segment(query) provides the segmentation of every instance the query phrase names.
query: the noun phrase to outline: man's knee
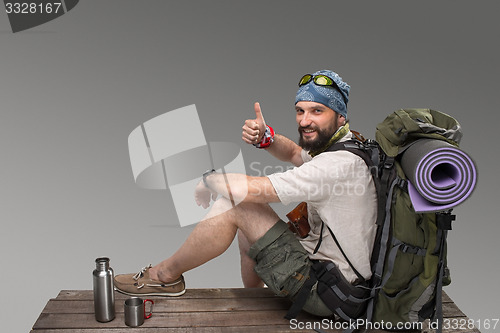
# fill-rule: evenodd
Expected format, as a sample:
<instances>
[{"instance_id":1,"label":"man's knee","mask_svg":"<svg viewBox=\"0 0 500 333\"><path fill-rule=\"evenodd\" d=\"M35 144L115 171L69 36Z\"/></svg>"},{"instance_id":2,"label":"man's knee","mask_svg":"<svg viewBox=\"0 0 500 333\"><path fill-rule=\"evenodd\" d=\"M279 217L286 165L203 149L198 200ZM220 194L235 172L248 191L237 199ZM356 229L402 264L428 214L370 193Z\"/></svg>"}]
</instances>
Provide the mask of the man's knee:
<instances>
[{"instance_id":1,"label":"man's knee","mask_svg":"<svg viewBox=\"0 0 500 333\"><path fill-rule=\"evenodd\" d=\"M233 222L236 227L242 229L242 227L246 233L249 229L268 229L277 222L280 218L268 204L243 202L235 206L231 201L223 197L215 201L205 219L213 218L219 215L224 220Z\"/></svg>"},{"instance_id":2,"label":"man's knee","mask_svg":"<svg viewBox=\"0 0 500 333\"><path fill-rule=\"evenodd\" d=\"M252 215L268 216L277 217L277 215L270 206L266 203L256 203L242 202L237 205L235 205L227 198L222 197L213 203L209 214L211 217L217 215L228 212L237 216L242 217Z\"/></svg>"},{"instance_id":3,"label":"man's knee","mask_svg":"<svg viewBox=\"0 0 500 333\"><path fill-rule=\"evenodd\" d=\"M259 220L264 219L268 219L273 220L275 223L279 218L275 211L266 203L241 203L237 206L242 213L243 214L248 217Z\"/></svg>"},{"instance_id":4,"label":"man's knee","mask_svg":"<svg viewBox=\"0 0 500 333\"><path fill-rule=\"evenodd\" d=\"M228 211L233 208L233 206L230 200L224 197L221 197L213 203L211 210L221 213Z\"/></svg>"},{"instance_id":5,"label":"man's knee","mask_svg":"<svg viewBox=\"0 0 500 333\"><path fill-rule=\"evenodd\" d=\"M232 205L231 201L223 197L221 197L214 202L210 208L209 212L207 214L204 218L204 220L210 219L230 211L233 209L233 205Z\"/></svg>"}]
</instances>

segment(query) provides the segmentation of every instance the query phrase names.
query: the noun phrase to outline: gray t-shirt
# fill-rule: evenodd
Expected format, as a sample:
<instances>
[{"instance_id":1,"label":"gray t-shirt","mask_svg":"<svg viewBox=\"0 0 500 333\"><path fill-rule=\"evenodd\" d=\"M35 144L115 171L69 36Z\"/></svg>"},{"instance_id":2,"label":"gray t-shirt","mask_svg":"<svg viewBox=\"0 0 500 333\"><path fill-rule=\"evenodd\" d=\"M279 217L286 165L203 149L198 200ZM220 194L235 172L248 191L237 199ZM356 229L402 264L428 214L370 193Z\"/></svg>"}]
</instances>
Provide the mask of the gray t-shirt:
<instances>
[{"instance_id":1,"label":"gray t-shirt","mask_svg":"<svg viewBox=\"0 0 500 333\"><path fill-rule=\"evenodd\" d=\"M345 253L358 272L366 279L371 278L370 257L376 231L377 201L374 183L368 168L364 161L359 157L347 151L324 152L312 158L304 149L301 156L304 162L301 166L280 173L276 173L268 176L281 202L286 205L293 202L307 202L309 223L312 227L309 235L303 239L299 239L303 246L310 254L311 259L331 260L335 262L348 281L354 282L357 277L334 242L327 228L323 229L323 240L319 251L313 256L313 251L318 243L322 220L331 228ZM350 131L340 142L353 138Z\"/></svg>"}]
</instances>

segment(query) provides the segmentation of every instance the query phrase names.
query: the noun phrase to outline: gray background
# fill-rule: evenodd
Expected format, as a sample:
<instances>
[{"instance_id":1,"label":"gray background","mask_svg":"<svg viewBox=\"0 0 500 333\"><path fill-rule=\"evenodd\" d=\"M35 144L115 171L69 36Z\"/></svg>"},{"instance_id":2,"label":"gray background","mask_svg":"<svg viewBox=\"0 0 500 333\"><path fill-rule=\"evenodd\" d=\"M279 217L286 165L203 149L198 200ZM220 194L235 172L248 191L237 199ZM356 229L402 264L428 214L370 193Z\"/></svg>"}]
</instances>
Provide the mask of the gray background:
<instances>
[{"instance_id":1,"label":"gray background","mask_svg":"<svg viewBox=\"0 0 500 333\"><path fill-rule=\"evenodd\" d=\"M264 153L244 144L240 139L242 122L254 115L253 101L260 101L267 122L279 132L297 139L293 102L299 76L323 68L335 69L352 87L349 115L352 127L373 138L375 125L391 112L401 107L429 107L454 115L464 127L463 149L476 160L480 181L472 197L455 210L458 217L449 238L449 260L453 281L446 291L472 319L499 318L498 251L498 169L499 40L498 5L495 1L251 1L162 1L84 0L65 16L29 31L12 34L6 14L0 13L1 186L0 193L2 230L0 234L2 298L0 316L3 331L28 332L49 298L55 297L61 289L91 289L95 257L106 255L117 273L135 272L148 263L156 263L175 251L193 227L179 228L168 191L141 190L132 179L126 138L136 126L162 113L196 103L208 141L225 141L240 144L247 167L258 160L260 169L249 169L255 176L268 165L267 172L284 168ZM237 249L234 245L215 261L185 274L188 287L241 287ZM289 208L277 207L281 215ZM170 126L189 126L180 122Z\"/></svg>"}]
</instances>

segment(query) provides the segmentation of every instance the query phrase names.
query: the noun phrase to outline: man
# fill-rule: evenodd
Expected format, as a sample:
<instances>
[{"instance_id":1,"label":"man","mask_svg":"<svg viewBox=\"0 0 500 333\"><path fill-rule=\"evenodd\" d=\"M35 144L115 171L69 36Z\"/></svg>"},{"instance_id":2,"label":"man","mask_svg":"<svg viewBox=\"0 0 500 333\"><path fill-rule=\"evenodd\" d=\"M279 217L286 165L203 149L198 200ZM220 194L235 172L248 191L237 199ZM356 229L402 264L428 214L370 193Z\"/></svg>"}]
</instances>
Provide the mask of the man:
<instances>
[{"instance_id":1,"label":"man","mask_svg":"<svg viewBox=\"0 0 500 333\"><path fill-rule=\"evenodd\" d=\"M263 177L252 177L240 174L218 174L214 172L205 173L195 191L195 199L198 205L208 208L211 200L222 195L212 206L206 217L198 224L182 246L169 258L154 266L145 267L137 274L118 275L115 279L115 287L122 292L134 295L156 295L175 296L182 295L185 290L183 273L204 263L223 253L238 234L241 257L241 269L243 282L246 287L259 287L265 284L277 294L294 299L310 275L312 259L333 261L347 280L354 284L371 276L370 256L375 234L376 208L376 196L373 182L365 162L359 157L347 151L324 152L331 144L353 138L346 120L349 87L335 72L324 70L303 77L300 81L295 103L296 119L300 136L298 145L284 136L277 134L266 124L258 103L254 105L256 118L247 120L243 126L242 139L247 143L266 150L280 160L290 162L296 166L292 170ZM270 207L267 203L276 202L288 203L306 201L310 231L306 238L298 238ZM333 313L322 301L313 286L308 295L304 310L320 316L327 316ZM338 240L340 247L336 245L327 228L322 228L322 221L332 230Z\"/></svg>"}]
</instances>

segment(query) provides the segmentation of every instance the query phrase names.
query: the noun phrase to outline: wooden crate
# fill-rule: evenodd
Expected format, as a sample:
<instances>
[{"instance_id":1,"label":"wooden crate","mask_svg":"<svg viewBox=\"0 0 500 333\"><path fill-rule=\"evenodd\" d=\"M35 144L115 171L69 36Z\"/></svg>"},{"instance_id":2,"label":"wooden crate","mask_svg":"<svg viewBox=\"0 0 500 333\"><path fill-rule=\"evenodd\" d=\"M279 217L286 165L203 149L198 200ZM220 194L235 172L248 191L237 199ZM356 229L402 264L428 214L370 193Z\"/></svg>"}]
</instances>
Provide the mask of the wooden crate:
<instances>
[{"instance_id":1,"label":"wooden crate","mask_svg":"<svg viewBox=\"0 0 500 333\"><path fill-rule=\"evenodd\" d=\"M93 303L93 294L91 290L62 290L55 299L49 300L33 327L32 333L79 333L130 332L151 333L156 332L183 333L187 332L204 333L219 332L223 333L288 332L315 332L312 325L319 325L322 319L302 312L297 319L306 329L293 329L300 326L291 323L283 317L291 304L287 300L273 295L268 289L234 288L230 289L188 289L182 297L149 297L155 301L153 316L149 319L139 328L129 328L124 323L124 314L123 305L128 296L115 292L116 319L105 324L95 321ZM449 320L466 320L466 315L444 294L443 312L445 317ZM480 332L476 329L468 330L453 330L449 329L443 331L448 333L457 332L463 333L470 332ZM343 330L326 329L333 326L316 326L325 332L339 332ZM422 332L429 333L433 331L425 327ZM381 332L372 329L370 332Z\"/></svg>"}]
</instances>

